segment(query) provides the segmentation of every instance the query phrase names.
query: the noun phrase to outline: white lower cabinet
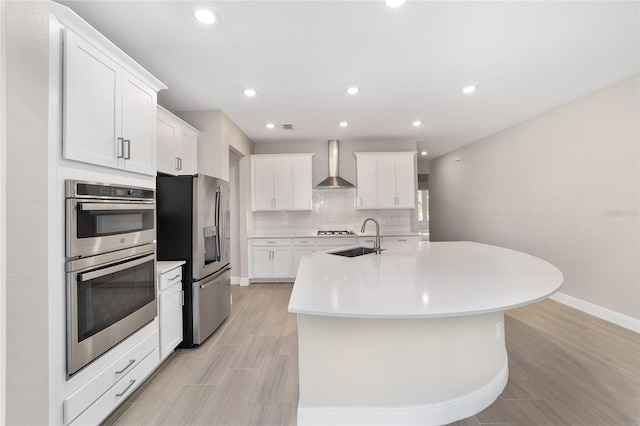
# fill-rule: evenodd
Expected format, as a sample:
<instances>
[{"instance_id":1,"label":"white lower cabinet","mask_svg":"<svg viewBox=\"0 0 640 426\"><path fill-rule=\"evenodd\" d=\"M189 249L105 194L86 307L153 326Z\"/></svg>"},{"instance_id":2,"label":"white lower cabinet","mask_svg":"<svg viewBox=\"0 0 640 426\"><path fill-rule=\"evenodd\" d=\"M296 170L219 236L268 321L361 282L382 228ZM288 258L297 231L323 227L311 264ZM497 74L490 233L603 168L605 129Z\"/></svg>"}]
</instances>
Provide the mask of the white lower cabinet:
<instances>
[{"instance_id":1,"label":"white lower cabinet","mask_svg":"<svg viewBox=\"0 0 640 426\"><path fill-rule=\"evenodd\" d=\"M315 242L315 238L293 238L293 276L296 277L300 262L303 256L311 255L315 252L316 246Z\"/></svg>"},{"instance_id":2,"label":"white lower cabinet","mask_svg":"<svg viewBox=\"0 0 640 426\"><path fill-rule=\"evenodd\" d=\"M164 359L173 352L183 339L183 318L182 314L184 302L184 293L182 287L182 264L173 268L160 273L158 278L159 296L159 319L160 341L160 359Z\"/></svg>"},{"instance_id":3,"label":"white lower cabinet","mask_svg":"<svg viewBox=\"0 0 640 426\"><path fill-rule=\"evenodd\" d=\"M354 245L358 244L358 237L317 237L316 239L317 247L318 251L323 251L336 249L342 247Z\"/></svg>"},{"instance_id":4,"label":"white lower cabinet","mask_svg":"<svg viewBox=\"0 0 640 426\"><path fill-rule=\"evenodd\" d=\"M281 239L254 239L252 246L251 278L291 278L294 276L291 239L287 238Z\"/></svg>"},{"instance_id":5,"label":"white lower cabinet","mask_svg":"<svg viewBox=\"0 0 640 426\"><path fill-rule=\"evenodd\" d=\"M418 242L422 241L422 239L420 235L408 235L404 236L386 236L382 237L382 243L392 243L413 242Z\"/></svg>"},{"instance_id":6,"label":"white lower cabinet","mask_svg":"<svg viewBox=\"0 0 640 426\"><path fill-rule=\"evenodd\" d=\"M155 329L153 332L107 367L98 373L89 381L64 400L63 408L65 424L80 425L95 425L101 422L132 393L159 364L158 333Z\"/></svg>"}]
</instances>

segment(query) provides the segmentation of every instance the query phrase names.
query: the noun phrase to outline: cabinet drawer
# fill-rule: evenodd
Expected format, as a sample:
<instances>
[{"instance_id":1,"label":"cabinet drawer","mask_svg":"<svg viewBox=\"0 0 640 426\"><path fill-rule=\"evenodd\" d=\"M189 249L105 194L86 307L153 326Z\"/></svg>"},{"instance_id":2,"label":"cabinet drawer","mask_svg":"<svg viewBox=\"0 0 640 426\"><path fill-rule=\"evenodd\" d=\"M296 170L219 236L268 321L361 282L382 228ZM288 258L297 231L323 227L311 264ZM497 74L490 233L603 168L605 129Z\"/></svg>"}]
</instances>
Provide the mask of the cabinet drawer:
<instances>
[{"instance_id":1,"label":"cabinet drawer","mask_svg":"<svg viewBox=\"0 0 640 426\"><path fill-rule=\"evenodd\" d=\"M354 245L358 243L358 237L317 237L317 246L333 247L346 246L350 245Z\"/></svg>"},{"instance_id":2,"label":"cabinet drawer","mask_svg":"<svg viewBox=\"0 0 640 426\"><path fill-rule=\"evenodd\" d=\"M375 236L369 236L365 237L359 237L358 239L358 243L361 244L374 244L375 242Z\"/></svg>"},{"instance_id":3,"label":"cabinet drawer","mask_svg":"<svg viewBox=\"0 0 640 426\"><path fill-rule=\"evenodd\" d=\"M172 285L182 281L182 268L181 266L170 270L160 275L159 282L159 291L163 291L167 289L172 286Z\"/></svg>"},{"instance_id":4,"label":"cabinet drawer","mask_svg":"<svg viewBox=\"0 0 640 426\"><path fill-rule=\"evenodd\" d=\"M315 241L315 237L310 237L312 238L294 238L293 241L294 246L315 246L316 242Z\"/></svg>"},{"instance_id":5,"label":"cabinet drawer","mask_svg":"<svg viewBox=\"0 0 640 426\"><path fill-rule=\"evenodd\" d=\"M291 244L291 239L285 238L282 239L279 238L275 239L253 239L253 247L274 246L290 246Z\"/></svg>"},{"instance_id":6,"label":"cabinet drawer","mask_svg":"<svg viewBox=\"0 0 640 426\"><path fill-rule=\"evenodd\" d=\"M409 235L407 236L388 236L382 237L382 241L383 243L387 242L389 243L400 242L417 242L421 241L421 236Z\"/></svg>"},{"instance_id":7,"label":"cabinet drawer","mask_svg":"<svg viewBox=\"0 0 640 426\"><path fill-rule=\"evenodd\" d=\"M129 373L124 375L120 381L101 396L83 413L70 425L76 426L79 425L93 425L98 424L103 420L131 394L145 379L155 368L159 362L159 351L157 347L136 365Z\"/></svg>"},{"instance_id":8,"label":"cabinet drawer","mask_svg":"<svg viewBox=\"0 0 640 426\"><path fill-rule=\"evenodd\" d=\"M159 340L158 331L156 330L128 352L95 376L91 380L68 397L64 402L64 415L65 423L68 424L90 406L101 395L115 384L120 381L141 362L142 359L155 349L156 351L159 346Z\"/></svg>"}]
</instances>

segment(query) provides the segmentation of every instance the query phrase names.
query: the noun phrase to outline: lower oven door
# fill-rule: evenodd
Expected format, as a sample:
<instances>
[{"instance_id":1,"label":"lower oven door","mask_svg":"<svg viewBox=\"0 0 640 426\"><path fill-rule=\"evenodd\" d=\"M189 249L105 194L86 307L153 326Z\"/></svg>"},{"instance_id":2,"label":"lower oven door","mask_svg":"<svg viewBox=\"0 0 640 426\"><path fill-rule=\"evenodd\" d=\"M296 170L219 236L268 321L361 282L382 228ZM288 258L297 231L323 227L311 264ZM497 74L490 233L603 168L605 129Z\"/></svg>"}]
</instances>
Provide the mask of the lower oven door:
<instances>
[{"instance_id":1,"label":"lower oven door","mask_svg":"<svg viewBox=\"0 0 640 426\"><path fill-rule=\"evenodd\" d=\"M67 263L67 370L69 375L74 373L154 319L157 314L156 291L156 268L155 245L146 246L123 250Z\"/></svg>"}]
</instances>

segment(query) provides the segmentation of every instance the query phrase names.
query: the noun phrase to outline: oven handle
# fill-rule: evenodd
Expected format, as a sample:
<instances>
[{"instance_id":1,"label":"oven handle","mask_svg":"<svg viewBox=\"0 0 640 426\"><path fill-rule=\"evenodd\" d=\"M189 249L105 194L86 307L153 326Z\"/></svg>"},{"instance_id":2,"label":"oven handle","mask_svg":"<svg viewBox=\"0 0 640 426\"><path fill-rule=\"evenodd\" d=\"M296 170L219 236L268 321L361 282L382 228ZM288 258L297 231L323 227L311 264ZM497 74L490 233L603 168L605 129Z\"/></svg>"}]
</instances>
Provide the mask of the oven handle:
<instances>
[{"instance_id":1,"label":"oven handle","mask_svg":"<svg viewBox=\"0 0 640 426\"><path fill-rule=\"evenodd\" d=\"M78 280L81 282L89 281L93 279L108 275L112 273L118 272L147 262L154 259L154 255L149 255L137 259L113 266L89 272L78 274Z\"/></svg>"},{"instance_id":2,"label":"oven handle","mask_svg":"<svg viewBox=\"0 0 640 426\"><path fill-rule=\"evenodd\" d=\"M128 204L122 203L78 203L79 210L86 211L97 211L120 210L152 210L155 208L155 204L151 203L132 203Z\"/></svg>"}]
</instances>

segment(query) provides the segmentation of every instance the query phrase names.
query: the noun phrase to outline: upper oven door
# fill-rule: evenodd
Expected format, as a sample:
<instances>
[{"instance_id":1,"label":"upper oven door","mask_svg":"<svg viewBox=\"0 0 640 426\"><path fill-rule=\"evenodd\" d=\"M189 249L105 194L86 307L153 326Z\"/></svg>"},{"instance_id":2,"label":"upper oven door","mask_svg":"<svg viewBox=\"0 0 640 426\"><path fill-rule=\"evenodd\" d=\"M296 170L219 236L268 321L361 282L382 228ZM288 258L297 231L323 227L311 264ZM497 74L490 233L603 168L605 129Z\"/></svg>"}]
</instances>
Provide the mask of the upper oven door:
<instances>
[{"instance_id":1,"label":"upper oven door","mask_svg":"<svg viewBox=\"0 0 640 426\"><path fill-rule=\"evenodd\" d=\"M83 257L143 244L154 242L156 238L155 223L155 201L112 201L69 198L66 206L67 216L67 229L66 254L67 258Z\"/></svg>"}]
</instances>

